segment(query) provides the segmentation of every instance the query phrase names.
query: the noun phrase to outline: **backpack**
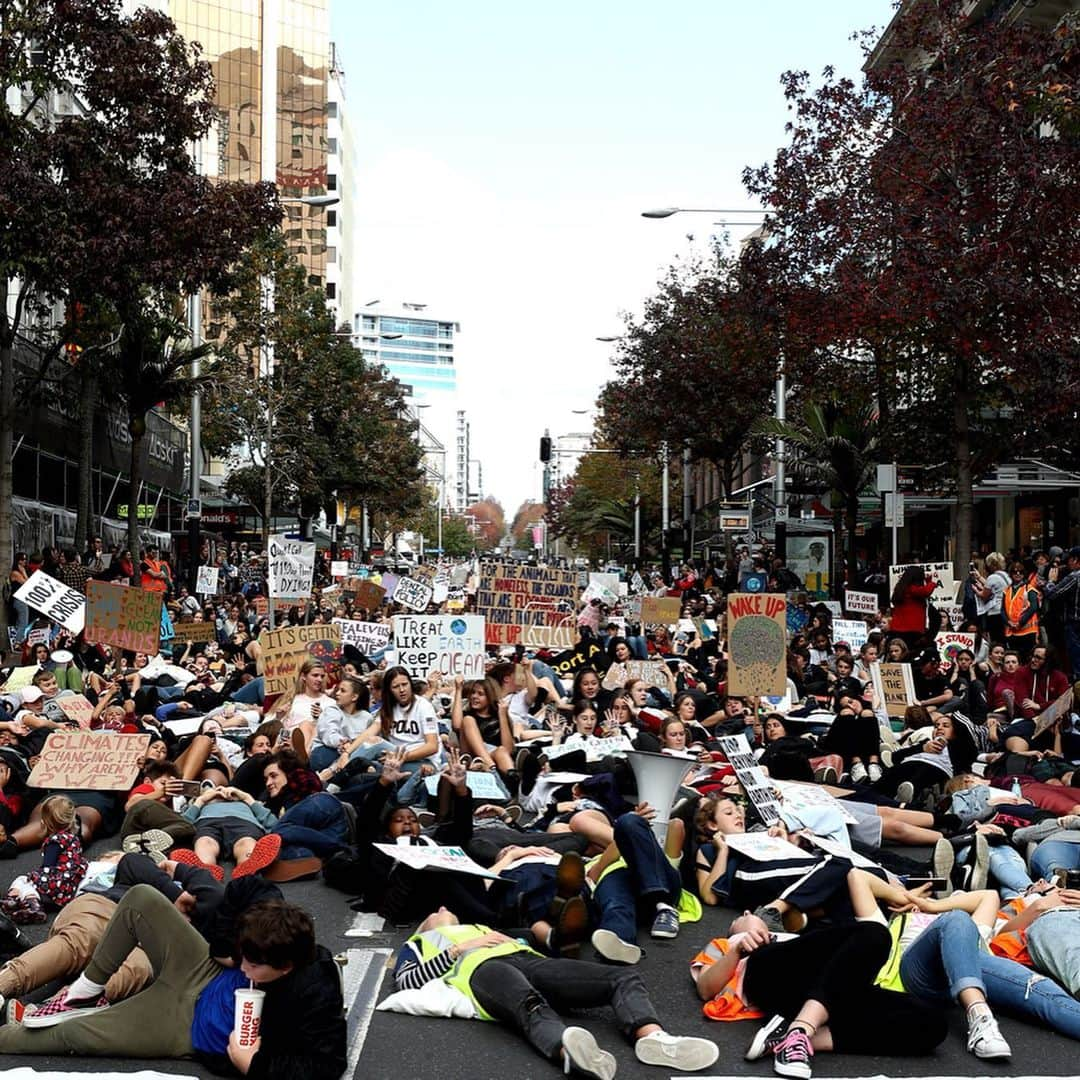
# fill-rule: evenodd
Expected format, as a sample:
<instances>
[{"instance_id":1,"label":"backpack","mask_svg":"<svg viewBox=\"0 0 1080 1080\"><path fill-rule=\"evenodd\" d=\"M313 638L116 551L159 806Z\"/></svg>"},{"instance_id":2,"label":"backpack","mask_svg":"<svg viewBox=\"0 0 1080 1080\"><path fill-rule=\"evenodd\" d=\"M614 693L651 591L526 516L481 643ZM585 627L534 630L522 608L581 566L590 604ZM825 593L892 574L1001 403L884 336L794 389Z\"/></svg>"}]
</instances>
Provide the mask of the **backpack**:
<instances>
[{"instance_id":1,"label":"backpack","mask_svg":"<svg viewBox=\"0 0 1080 1080\"><path fill-rule=\"evenodd\" d=\"M342 850L334 853L324 862L322 872L324 882L327 886L355 897L362 895L369 876L369 863L351 850Z\"/></svg>"}]
</instances>

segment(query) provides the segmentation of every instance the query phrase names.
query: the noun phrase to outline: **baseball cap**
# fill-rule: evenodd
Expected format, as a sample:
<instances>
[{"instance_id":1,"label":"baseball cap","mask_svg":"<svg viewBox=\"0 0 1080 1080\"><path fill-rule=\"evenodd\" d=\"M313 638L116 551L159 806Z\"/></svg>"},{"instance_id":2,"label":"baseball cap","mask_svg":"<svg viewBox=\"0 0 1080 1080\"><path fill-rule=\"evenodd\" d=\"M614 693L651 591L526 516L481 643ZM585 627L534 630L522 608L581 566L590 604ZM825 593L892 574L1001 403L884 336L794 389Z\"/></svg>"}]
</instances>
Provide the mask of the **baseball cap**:
<instances>
[{"instance_id":1,"label":"baseball cap","mask_svg":"<svg viewBox=\"0 0 1080 1080\"><path fill-rule=\"evenodd\" d=\"M926 648L913 661L914 666L921 666L931 662L940 662L940 654L935 648Z\"/></svg>"},{"instance_id":2,"label":"baseball cap","mask_svg":"<svg viewBox=\"0 0 1080 1080\"><path fill-rule=\"evenodd\" d=\"M1076 559L1080 559L1080 546L1074 546L1069 549L1067 554L1069 558Z\"/></svg>"},{"instance_id":3,"label":"baseball cap","mask_svg":"<svg viewBox=\"0 0 1080 1080\"><path fill-rule=\"evenodd\" d=\"M31 685L23 688L21 693L23 703L31 703L41 699L43 693L39 687Z\"/></svg>"}]
</instances>

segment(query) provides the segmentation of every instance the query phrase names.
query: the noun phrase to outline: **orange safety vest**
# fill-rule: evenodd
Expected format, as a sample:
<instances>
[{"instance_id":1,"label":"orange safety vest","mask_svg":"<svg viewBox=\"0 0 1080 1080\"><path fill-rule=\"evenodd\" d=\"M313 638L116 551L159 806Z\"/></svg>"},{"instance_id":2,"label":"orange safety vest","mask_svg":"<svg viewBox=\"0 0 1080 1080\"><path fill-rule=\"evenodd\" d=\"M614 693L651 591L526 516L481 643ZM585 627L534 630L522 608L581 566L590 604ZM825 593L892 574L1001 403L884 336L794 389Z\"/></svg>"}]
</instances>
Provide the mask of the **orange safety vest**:
<instances>
[{"instance_id":1,"label":"orange safety vest","mask_svg":"<svg viewBox=\"0 0 1080 1080\"><path fill-rule=\"evenodd\" d=\"M167 581L152 577L148 573L141 575L141 586L145 591L163 592L167 591L168 586ZM147 558L143 561L154 571L160 573L166 568L162 562L153 560Z\"/></svg>"},{"instance_id":2,"label":"orange safety vest","mask_svg":"<svg viewBox=\"0 0 1080 1080\"><path fill-rule=\"evenodd\" d=\"M1029 586L1027 582L1018 586L1010 585L1004 592L1004 611L1007 619L1012 622L1018 623L1030 607L1028 600ZM1039 633L1039 618L1037 610L1020 630L1006 625L1006 636L1025 636Z\"/></svg>"},{"instance_id":3,"label":"orange safety vest","mask_svg":"<svg viewBox=\"0 0 1080 1080\"><path fill-rule=\"evenodd\" d=\"M1014 961L1028 967L1034 967L1033 960L1028 952L1026 943L1027 927L1015 930L999 933L989 940L989 948L994 954ZM1010 901L1003 906L999 912L999 917L1008 920L1021 913L1027 905L1019 898Z\"/></svg>"},{"instance_id":4,"label":"orange safety vest","mask_svg":"<svg viewBox=\"0 0 1080 1080\"><path fill-rule=\"evenodd\" d=\"M743 1001L735 991L738 976L736 973L714 998L704 1003L702 1010L706 1017L713 1020L733 1021L760 1018L764 1014ZM714 938L692 961L692 968L698 967L703 968L711 966L731 949L727 938Z\"/></svg>"}]
</instances>

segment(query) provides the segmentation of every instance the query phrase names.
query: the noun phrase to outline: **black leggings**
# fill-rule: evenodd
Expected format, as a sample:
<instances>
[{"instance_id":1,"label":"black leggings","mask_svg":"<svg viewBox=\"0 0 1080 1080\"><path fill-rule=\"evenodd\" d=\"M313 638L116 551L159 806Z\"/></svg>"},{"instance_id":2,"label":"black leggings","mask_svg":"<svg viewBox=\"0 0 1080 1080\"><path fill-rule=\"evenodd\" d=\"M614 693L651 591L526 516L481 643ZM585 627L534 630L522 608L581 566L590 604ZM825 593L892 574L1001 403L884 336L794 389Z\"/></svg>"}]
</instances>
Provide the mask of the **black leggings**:
<instances>
[{"instance_id":1,"label":"black leggings","mask_svg":"<svg viewBox=\"0 0 1080 1080\"><path fill-rule=\"evenodd\" d=\"M793 940L768 945L750 954L745 971L744 987L745 999L767 1015L778 1014L793 1020L807 1000L819 1001L826 1009L835 1052L883 1055L913 1055L929 1053L946 1038L947 1024L941 1011L926 1009L907 995L873 986L874 980L890 954L891 938L887 929L879 922L861 922L810 932Z\"/></svg>"},{"instance_id":2,"label":"black leggings","mask_svg":"<svg viewBox=\"0 0 1080 1080\"><path fill-rule=\"evenodd\" d=\"M859 758L865 763L878 756L881 742L880 730L876 716L872 714L853 715L847 714L838 714L819 743L819 752L840 755L844 760L845 766L850 767L852 759Z\"/></svg>"},{"instance_id":3,"label":"black leggings","mask_svg":"<svg viewBox=\"0 0 1080 1080\"><path fill-rule=\"evenodd\" d=\"M550 1060L557 1060L565 1025L558 1013L610 1005L625 1036L632 1041L639 1027L659 1022L638 969L575 960L549 959L526 953L515 953L485 961L477 967L469 982L478 1004L495 1019L507 1024L528 1040L537 1051Z\"/></svg>"},{"instance_id":4,"label":"black leggings","mask_svg":"<svg viewBox=\"0 0 1080 1080\"><path fill-rule=\"evenodd\" d=\"M916 800L923 794L936 786L942 786L950 779L942 770L926 762L916 761L902 761L892 768L873 786L876 791L895 797L900 782L910 781L913 786Z\"/></svg>"}]
</instances>

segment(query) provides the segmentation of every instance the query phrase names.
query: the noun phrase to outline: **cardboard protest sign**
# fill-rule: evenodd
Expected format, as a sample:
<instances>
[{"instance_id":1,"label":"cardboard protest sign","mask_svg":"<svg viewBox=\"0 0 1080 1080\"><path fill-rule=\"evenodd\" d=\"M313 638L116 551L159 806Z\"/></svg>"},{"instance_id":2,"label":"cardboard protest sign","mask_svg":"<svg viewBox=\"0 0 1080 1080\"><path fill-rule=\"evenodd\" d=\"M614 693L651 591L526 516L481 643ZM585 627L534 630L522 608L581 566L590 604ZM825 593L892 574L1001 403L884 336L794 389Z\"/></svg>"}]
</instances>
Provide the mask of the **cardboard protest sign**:
<instances>
[{"instance_id":1,"label":"cardboard protest sign","mask_svg":"<svg viewBox=\"0 0 1080 1080\"><path fill-rule=\"evenodd\" d=\"M215 566L199 566L197 572L196 593L202 595L216 595L218 591L219 577L219 568Z\"/></svg>"},{"instance_id":2,"label":"cardboard protest sign","mask_svg":"<svg viewBox=\"0 0 1080 1080\"><path fill-rule=\"evenodd\" d=\"M551 626L530 626L522 629L521 641L527 648L540 649L553 649L564 650L573 647L577 640L578 634L576 625L572 619L564 619L559 625Z\"/></svg>"},{"instance_id":3,"label":"cardboard protest sign","mask_svg":"<svg viewBox=\"0 0 1080 1080\"><path fill-rule=\"evenodd\" d=\"M150 735L74 730L70 731L54 731L49 734L38 761L28 779L28 785L37 788L54 789L127 791L133 786L150 740Z\"/></svg>"},{"instance_id":4,"label":"cardboard protest sign","mask_svg":"<svg viewBox=\"0 0 1080 1080\"><path fill-rule=\"evenodd\" d=\"M809 613L795 603L788 601L786 611L786 628L789 633L794 635L803 631L808 624L810 619Z\"/></svg>"},{"instance_id":5,"label":"cardboard protest sign","mask_svg":"<svg viewBox=\"0 0 1080 1080\"><path fill-rule=\"evenodd\" d=\"M1034 732L1032 738L1036 738L1055 724L1059 719L1068 715L1072 708L1074 696L1074 687L1070 687L1057 699L1037 718Z\"/></svg>"},{"instance_id":6,"label":"cardboard protest sign","mask_svg":"<svg viewBox=\"0 0 1080 1080\"><path fill-rule=\"evenodd\" d=\"M289 539L283 535L271 535L269 539L268 556L268 572L269 594L272 598L304 599L310 596L314 571L315 543Z\"/></svg>"},{"instance_id":7,"label":"cardboard protest sign","mask_svg":"<svg viewBox=\"0 0 1080 1080\"><path fill-rule=\"evenodd\" d=\"M31 685L33 678L40 669L38 665L29 665L12 669L2 689L6 692L13 692Z\"/></svg>"},{"instance_id":8,"label":"cardboard protest sign","mask_svg":"<svg viewBox=\"0 0 1080 1080\"><path fill-rule=\"evenodd\" d=\"M857 653L867 641L869 631L866 623L861 620L834 619L832 626L832 642L846 642L853 653Z\"/></svg>"},{"instance_id":9,"label":"cardboard protest sign","mask_svg":"<svg viewBox=\"0 0 1080 1080\"><path fill-rule=\"evenodd\" d=\"M514 645L525 642L524 634L525 628L555 626L575 610L579 590L576 572L550 568L508 563L484 563L476 592L475 612L485 618L486 643L490 645Z\"/></svg>"},{"instance_id":10,"label":"cardboard protest sign","mask_svg":"<svg viewBox=\"0 0 1080 1080\"><path fill-rule=\"evenodd\" d=\"M272 631L264 631L259 639L262 650L262 660L266 699L293 688L300 667L309 656L324 661L332 660L340 648L340 632L336 625L317 624L308 626L291 626Z\"/></svg>"},{"instance_id":11,"label":"cardboard protest sign","mask_svg":"<svg viewBox=\"0 0 1080 1080\"><path fill-rule=\"evenodd\" d=\"M878 598L875 593L850 590L845 590L845 607L848 613L855 614L877 615L879 609Z\"/></svg>"},{"instance_id":12,"label":"cardboard protest sign","mask_svg":"<svg viewBox=\"0 0 1080 1080\"><path fill-rule=\"evenodd\" d=\"M83 632L85 621L86 596L40 570L36 570L30 577L14 594L16 598L45 615L52 621L58 623L74 634Z\"/></svg>"},{"instance_id":13,"label":"cardboard protest sign","mask_svg":"<svg viewBox=\"0 0 1080 1080\"><path fill-rule=\"evenodd\" d=\"M464 873L494 880L500 880L499 875L491 872L472 860L460 847L425 845L417 846L393 844L374 844L373 847L396 861L417 870L448 871Z\"/></svg>"},{"instance_id":14,"label":"cardboard protest sign","mask_svg":"<svg viewBox=\"0 0 1080 1080\"><path fill-rule=\"evenodd\" d=\"M782 594L737 594L728 597L727 620L729 667L728 693L735 696L781 695L785 694L787 677L786 597Z\"/></svg>"},{"instance_id":15,"label":"cardboard protest sign","mask_svg":"<svg viewBox=\"0 0 1080 1080\"><path fill-rule=\"evenodd\" d=\"M214 623L205 621L173 624L173 639L178 642L208 642L216 640L216 629Z\"/></svg>"},{"instance_id":16,"label":"cardboard protest sign","mask_svg":"<svg viewBox=\"0 0 1080 1080\"><path fill-rule=\"evenodd\" d=\"M550 661L550 665L561 678L572 678L579 669L591 665L595 659L603 654L603 650L593 639L586 642L580 642L571 650L559 654Z\"/></svg>"},{"instance_id":17,"label":"cardboard protest sign","mask_svg":"<svg viewBox=\"0 0 1080 1080\"><path fill-rule=\"evenodd\" d=\"M641 607L641 621L646 624L660 624L667 625L674 624L679 620L682 608L682 601L676 597L653 597L647 596L642 598Z\"/></svg>"},{"instance_id":18,"label":"cardboard protest sign","mask_svg":"<svg viewBox=\"0 0 1080 1080\"><path fill-rule=\"evenodd\" d=\"M964 649L974 652L975 644L975 635L947 631L941 631L935 637L935 643L942 659L955 666L957 654Z\"/></svg>"},{"instance_id":19,"label":"cardboard protest sign","mask_svg":"<svg viewBox=\"0 0 1080 1080\"><path fill-rule=\"evenodd\" d=\"M425 581L403 576L398 581L393 597L395 603L422 613L432 601L433 595L433 590L431 585Z\"/></svg>"},{"instance_id":20,"label":"cardboard protest sign","mask_svg":"<svg viewBox=\"0 0 1080 1080\"><path fill-rule=\"evenodd\" d=\"M763 862L797 859L811 860L814 856L786 840L779 837L774 837L762 832L756 833L729 834L724 837L727 846L744 855L751 860Z\"/></svg>"},{"instance_id":21,"label":"cardboard protest sign","mask_svg":"<svg viewBox=\"0 0 1080 1080\"><path fill-rule=\"evenodd\" d=\"M342 646L351 645L364 655L369 656L386 648L389 642L391 629L389 625L353 620L334 619L333 623L338 627Z\"/></svg>"},{"instance_id":22,"label":"cardboard protest sign","mask_svg":"<svg viewBox=\"0 0 1080 1080\"><path fill-rule=\"evenodd\" d=\"M816 784L774 780L771 785L780 792L784 807L797 815L800 810L824 807L837 811L847 824L856 824L858 820L844 805L844 800L835 798L821 786Z\"/></svg>"},{"instance_id":23,"label":"cardboard protest sign","mask_svg":"<svg viewBox=\"0 0 1080 1080\"><path fill-rule=\"evenodd\" d=\"M740 734L733 736L721 736L718 740L722 751L734 770L737 778L765 824L771 825L780 820L780 807L768 778L755 759L745 735Z\"/></svg>"},{"instance_id":24,"label":"cardboard protest sign","mask_svg":"<svg viewBox=\"0 0 1080 1080\"><path fill-rule=\"evenodd\" d=\"M348 586L353 591L356 605L370 611L378 608L382 604L386 594L386 590L382 586L367 580L357 580L354 586L351 582Z\"/></svg>"},{"instance_id":25,"label":"cardboard protest sign","mask_svg":"<svg viewBox=\"0 0 1080 1080\"><path fill-rule=\"evenodd\" d=\"M611 664L602 681L603 688L611 690L624 685L631 679L642 679L650 686L666 687L668 684L667 673L669 669L663 661L652 661L632 660L627 662Z\"/></svg>"},{"instance_id":26,"label":"cardboard protest sign","mask_svg":"<svg viewBox=\"0 0 1080 1080\"><path fill-rule=\"evenodd\" d=\"M400 662L414 677L424 678L433 670L453 677L459 675L467 679L484 678L485 669L484 618L473 615L398 615L393 618L394 645Z\"/></svg>"},{"instance_id":27,"label":"cardboard protest sign","mask_svg":"<svg viewBox=\"0 0 1080 1080\"><path fill-rule=\"evenodd\" d=\"M87 583L87 608L85 632L87 640L106 643L121 649L145 653L150 656L157 655L159 644L163 593L90 579Z\"/></svg>"},{"instance_id":28,"label":"cardboard protest sign","mask_svg":"<svg viewBox=\"0 0 1080 1080\"><path fill-rule=\"evenodd\" d=\"M910 566L922 566L928 580L935 582L935 589L929 600L935 604L950 604L955 601L957 584L953 575L953 564L949 562L905 564L889 567L889 592L891 597L902 574Z\"/></svg>"},{"instance_id":29,"label":"cardboard protest sign","mask_svg":"<svg viewBox=\"0 0 1080 1080\"><path fill-rule=\"evenodd\" d=\"M56 704L67 718L75 722L80 728L88 729L91 724L94 708L92 704L82 693L59 696L54 699Z\"/></svg>"},{"instance_id":30,"label":"cardboard protest sign","mask_svg":"<svg viewBox=\"0 0 1080 1080\"><path fill-rule=\"evenodd\" d=\"M892 664L877 662L870 667L874 687L880 701L884 703L887 713L891 717L903 717L907 707L916 701L911 667L906 664Z\"/></svg>"}]
</instances>

